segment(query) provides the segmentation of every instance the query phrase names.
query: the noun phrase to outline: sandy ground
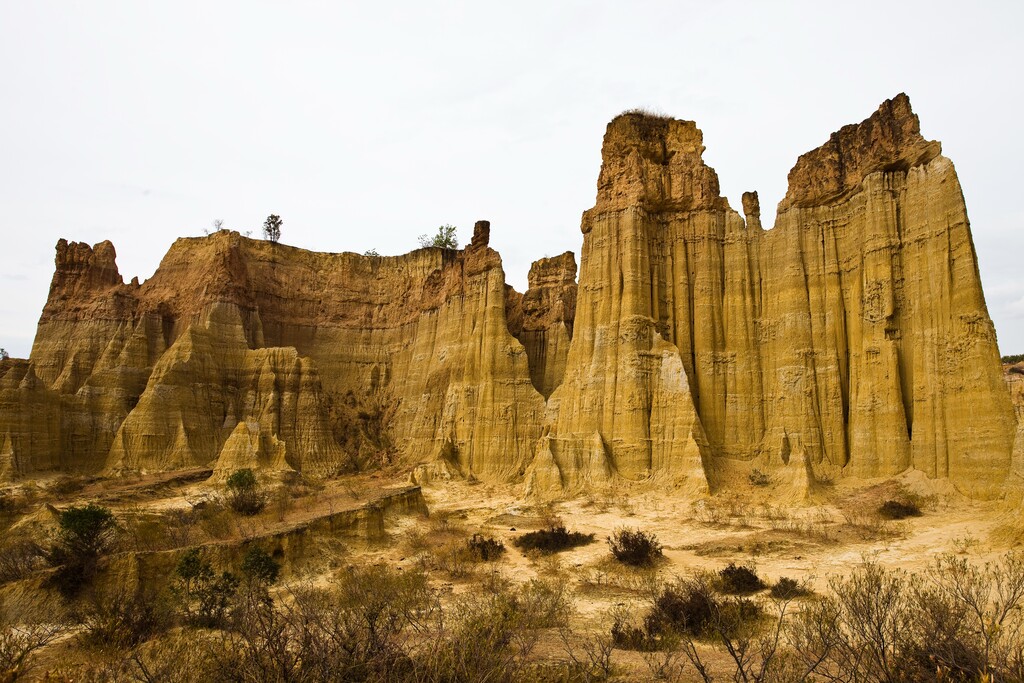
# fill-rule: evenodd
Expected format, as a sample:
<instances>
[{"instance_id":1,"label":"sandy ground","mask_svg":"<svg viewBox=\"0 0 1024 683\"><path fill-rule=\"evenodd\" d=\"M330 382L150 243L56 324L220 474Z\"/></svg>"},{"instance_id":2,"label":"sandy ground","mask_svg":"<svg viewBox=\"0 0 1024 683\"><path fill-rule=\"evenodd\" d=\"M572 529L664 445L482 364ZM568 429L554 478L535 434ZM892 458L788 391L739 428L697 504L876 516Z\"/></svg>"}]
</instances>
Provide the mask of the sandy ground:
<instances>
[{"instance_id":1,"label":"sandy ground","mask_svg":"<svg viewBox=\"0 0 1024 683\"><path fill-rule=\"evenodd\" d=\"M1002 502L980 502L964 498L948 487L913 474L892 480L838 484L822 489L801 504L778 504L785 496L770 486L737 485L735 493L688 497L638 484L547 503L523 498L521 487L450 481L422 489L430 514L389 517L385 540L347 542L336 566L383 562L402 569L430 561L430 553L478 533L501 540L508 550L497 562L475 565L467 577L451 578L436 570L431 573L438 585L457 594L469 589L494 572L514 582L557 576L575 589L573 629L584 633L607 632L610 611L617 606L634 604L640 610L653 582L643 573L623 567L612 560L606 540L617 528L632 528L654 534L663 546L665 558L652 573L661 581L703 570L717 571L731 562L751 565L768 584L783 576L806 582L817 592L826 589L829 577L844 575L866 558L907 571L923 571L942 553L965 555L975 562L993 561L1008 550L1007 527L1018 523ZM238 528L243 537L299 526L326 515L364 506L393 491L408 487L408 478L399 470L343 478L316 485L297 484L271 493L267 510ZM203 483L200 472L181 472L121 481L96 481L58 498L42 497L58 508L95 499L120 514L149 514L187 508L215 497L222 487ZM548 557L521 552L513 543L522 533L541 528L553 518L559 518L569 529L595 535L593 543ZM916 495L924 514L899 521L883 521L874 513L883 501ZM566 656L554 634L541 641L533 656L559 658ZM639 654L616 651L617 661L642 673L645 666ZM329 572L302 580L318 582L330 580Z\"/></svg>"},{"instance_id":2,"label":"sandy ground","mask_svg":"<svg viewBox=\"0 0 1024 683\"><path fill-rule=\"evenodd\" d=\"M657 568L662 577L684 576L697 570L718 570L730 562L752 564L767 582L784 575L823 588L831 575L843 575L864 558L909 571L922 571L941 553L965 554L980 562L995 559L1007 550L1006 526L1013 523L1003 503L974 501L922 476L909 475L896 479L839 484L817 492L808 503L779 505L780 493L771 487L737 486L735 493L687 497L644 486L597 492L563 500L546 502L523 499L521 487L450 481L422 489L432 520L415 516L389 519L387 542L355 545L347 563L376 562L407 564L416 560L417 551L409 548L406 539L437 528L437 518L448 518L458 530L452 538L480 533L502 540L509 550L494 567L515 580L526 580L551 571L550 560L525 555L512 545L517 536L544 526L546 518L559 517L569 529L596 535L594 543L556 555L576 581L586 581L607 570L609 552L606 539L618 528L640 529L655 534L663 546L666 560ZM259 535L298 526L326 515L360 507L409 484L398 470L345 477L315 486L302 485L270 494L266 511L246 521L245 535ZM127 481L96 481L53 501L56 508L95 499L118 513L145 513L187 508L217 496L220 488L203 482L198 470L141 477ZM898 521L882 521L873 514L882 502L909 494L919 496L923 515Z\"/></svg>"},{"instance_id":3,"label":"sandy ground","mask_svg":"<svg viewBox=\"0 0 1024 683\"><path fill-rule=\"evenodd\" d=\"M940 553L954 552L987 562L1007 550L1006 527L1014 524L1003 503L973 501L921 476L908 475L898 479L839 484L818 492L804 504L778 505L779 493L770 487L738 486L736 493L685 497L653 488L634 486L627 490L607 490L549 503L523 499L521 487L450 481L422 489L433 522L416 516L389 520L389 542L362 547L349 561L411 562L414 558L403 539L436 528L436 518L449 517L462 534L482 533L501 540L509 550L496 566L521 581L550 570L549 562L520 553L511 543L524 532L543 527L546 517L558 516L569 529L594 534L596 542L558 555L559 561L581 579L586 572L599 571L609 555L606 537L625 526L655 534L663 546L666 560L658 569L663 576L682 575L701 569L716 570L731 562L752 564L766 580L787 576L823 587L830 575L842 575L864 558L909 571L923 570ZM315 486L300 485L269 496L266 511L247 521L246 535L270 533L345 510L358 508L409 484L398 470L345 477ZM217 496L220 488L202 482L202 471L183 471L120 481L91 481L79 490L56 498L42 497L56 507L96 500L118 513L141 514L188 508ZM909 494L918 495L924 515L885 523L872 514L883 501Z\"/></svg>"},{"instance_id":4,"label":"sandy ground","mask_svg":"<svg viewBox=\"0 0 1024 683\"><path fill-rule=\"evenodd\" d=\"M518 488L456 482L424 488L431 519L405 518L391 522L389 543L357 551L348 561L388 562L402 568L418 560L406 541L411 537L438 529L437 519L445 518L463 534L481 533L502 540L508 550L500 561L480 566L474 576L451 582L456 592L482 580L482 572L491 571L518 582L558 573L575 588L573 630L585 633L607 632L612 609L630 604L641 614L652 583L639 572L623 568L612 560L606 539L617 529L627 527L653 533L663 545L665 559L654 572L661 581L703 570L718 571L731 562L753 566L767 584L783 576L806 582L817 592L825 591L830 577L846 575L865 558L906 572L923 572L943 553L953 553L977 562L995 561L1008 550L1006 527L1013 523L1004 503L973 501L942 485L912 474L899 479L839 484L819 492L806 504L779 506L777 492L749 486L737 493L684 499L653 489L634 488L627 493L609 491L548 503L525 501ZM593 543L548 558L525 554L512 544L522 533L542 527L554 515L570 529L596 535ZM874 513L882 502L909 494L918 496L923 515L898 521L883 521ZM644 680L649 670L639 653L616 650L615 661L628 671L624 680ZM555 635L548 635L533 654L538 657L565 658L564 650ZM708 650L712 662L726 655Z\"/></svg>"},{"instance_id":5,"label":"sandy ground","mask_svg":"<svg viewBox=\"0 0 1024 683\"><path fill-rule=\"evenodd\" d=\"M755 564L759 573L772 580L783 575L802 580L813 576L814 585L822 586L829 576L846 574L852 566L868 556L883 565L914 571L922 570L943 552L966 554L977 560L994 559L1007 549L995 533L1008 522L1002 503L972 501L950 491L925 491L921 516L898 521L882 521L871 514L882 502L921 487L921 480L910 479L835 487L822 502L795 506L775 506L772 491L750 491L685 500L654 490L636 491L627 497L613 493L591 495L547 504L524 501L515 489L460 483L423 490L432 514L447 514L459 519L468 532L481 531L504 541L509 546L520 533L543 526L543 514L555 514L571 529L597 535L595 543L559 555L565 565L583 569L594 566L609 555L605 539L617 529L626 527L654 533L662 544L667 561L659 567L662 573L683 575L699 569L719 569L730 562ZM538 564L512 548L504 562L520 576L535 576Z\"/></svg>"}]
</instances>

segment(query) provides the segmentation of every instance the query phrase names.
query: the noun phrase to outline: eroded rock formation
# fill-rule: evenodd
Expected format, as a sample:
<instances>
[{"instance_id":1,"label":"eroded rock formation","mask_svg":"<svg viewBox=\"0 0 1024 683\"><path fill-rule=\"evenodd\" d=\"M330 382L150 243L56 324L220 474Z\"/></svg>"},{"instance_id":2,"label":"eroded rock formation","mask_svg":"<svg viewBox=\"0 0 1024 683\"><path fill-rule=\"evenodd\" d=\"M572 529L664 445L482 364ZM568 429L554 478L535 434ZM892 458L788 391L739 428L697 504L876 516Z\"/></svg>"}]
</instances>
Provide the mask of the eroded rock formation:
<instances>
[{"instance_id":1,"label":"eroded rock formation","mask_svg":"<svg viewBox=\"0 0 1024 683\"><path fill-rule=\"evenodd\" d=\"M939 144L922 139L908 99L901 94L860 124L844 127L819 149L802 156L790 174L790 188L771 231L762 232L756 194L744 195L745 222L720 195L716 173L702 162L702 136L693 123L633 113L620 116L607 126L596 206L583 217L584 242L577 319L564 382L551 398L550 432L537 457L544 462L551 450L563 481L579 478L580 448L600 435L608 462L594 469L633 478L666 472L665 452L685 463L724 457L759 458L777 470L806 460L817 473L886 477L914 466L933 477L949 477L961 489L980 496L998 495L1009 468L1016 421L1000 373L994 330L984 303L962 195L951 161L941 156ZM664 380L670 363L679 363L689 388L687 398L674 399Z\"/></svg>"},{"instance_id":2,"label":"eroded rock formation","mask_svg":"<svg viewBox=\"0 0 1024 683\"><path fill-rule=\"evenodd\" d=\"M532 492L562 492L621 480L648 481L695 493L719 487L724 463L752 460L803 492L820 476L891 476L912 466L976 496L998 496L1010 470L1017 421L1001 373L957 176L937 143L925 140L903 94L798 160L772 230L763 231L756 192L743 195L741 217L721 195L716 173L702 161L703 137L694 123L635 113L620 115L606 129L596 205L584 214L579 286L572 252L535 262L523 295L506 286L499 255L488 246L490 224L479 222L465 250L422 249L399 257L315 253L225 233L176 241L149 282L122 282L112 245L58 244L55 275L30 359L0 362L0 477L28 476L47 471L114 472L212 465L220 476L240 466L323 474L391 458L433 463L430 472L526 483Z\"/></svg>"},{"instance_id":3,"label":"eroded rock formation","mask_svg":"<svg viewBox=\"0 0 1024 683\"><path fill-rule=\"evenodd\" d=\"M211 464L223 471L244 465L325 473L359 465L368 445L423 460L442 455L456 472L505 479L521 474L540 430L544 400L531 383L525 348L508 331L504 275L498 254L488 247L489 225L482 221L465 250L424 249L399 257L320 254L248 239L229 232L175 242L152 280L124 285L110 245L58 244L57 268L30 361L5 362L0 380L0 470L15 476L55 469L71 471L157 470Z\"/></svg>"},{"instance_id":4,"label":"eroded rock formation","mask_svg":"<svg viewBox=\"0 0 1024 683\"><path fill-rule=\"evenodd\" d=\"M1006 487L1008 497L1011 502L1016 502L1019 507L1020 518L1024 521L1024 363L1016 363L1003 366L1004 377L1015 413L1016 421L1016 433L1011 465Z\"/></svg>"},{"instance_id":5,"label":"eroded rock formation","mask_svg":"<svg viewBox=\"0 0 1024 683\"><path fill-rule=\"evenodd\" d=\"M546 399L561 382L572 336L576 305L577 286L576 281L577 265L573 252L566 252L558 256L543 258L533 263L528 276L528 290L521 296L509 287L508 319L509 327L513 334L524 346L528 354L531 378L535 387Z\"/></svg>"}]
</instances>

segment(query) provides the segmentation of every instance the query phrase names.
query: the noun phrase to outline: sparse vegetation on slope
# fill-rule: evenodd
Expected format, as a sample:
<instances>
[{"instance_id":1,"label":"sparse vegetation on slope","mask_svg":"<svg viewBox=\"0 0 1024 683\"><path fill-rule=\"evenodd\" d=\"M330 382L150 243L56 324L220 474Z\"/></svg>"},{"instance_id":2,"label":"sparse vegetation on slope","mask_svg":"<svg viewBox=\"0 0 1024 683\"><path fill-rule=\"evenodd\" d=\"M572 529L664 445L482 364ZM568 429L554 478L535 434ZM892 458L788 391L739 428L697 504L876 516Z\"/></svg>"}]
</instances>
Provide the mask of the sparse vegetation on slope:
<instances>
[{"instance_id":1,"label":"sparse vegetation on slope","mask_svg":"<svg viewBox=\"0 0 1024 683\"><path fill-rule=\"evenodd\" d=\"M703 498L692 509L644 491L624 502L609 495L602 507L582 500L530 506L492 484L431 486L426 499L436 506L428 517L409 499L382 515L372 489L394 487L377 472L340 479L293 482L265 490L269 502L258 516L238 515L228 506L220 480L183 487L179 479L140 478L136 484L90 481L59 504L83 508L88 500L109 510L119 531L98 557L93 578L68 600L38 587L52 571L31 558L0 590L3 611L26 595L49 596L58 608L7 620L10 643L53 614L59 634L25 657L34 678L85 680L263 681L328 679L417 681L464 680L466 673L496 681L703 680L823 681L845 676L853 654L872 652L862 612L895 622L888 651L900 664L876 669L862 662L846 680L979 680L985 671L993 682L1015 680L1014 652L1020 649L1020 581L1009 557L997 561L992 526L977 525L968 510L947 505L907 525L883 519L877 509L884 502L909 500L935 510L923 484L888 482L851 493L844 482L837 503L787 508L757 502L761 492ZM13 486L0 547L55 539L59 512L28 487ZM570 554L540 552L542 547L562 547L565 539L610 531L641 534L661 551L649 566L623 563L604 547L581 545ZM881 557L919 572L843 565L836 558L871 554L880 540L888 550ZM858 512L885 530L862 535L853 524ZM919 571L936 547L962 552ZM527 553L498 551L527 537L542 539ZM941 540L941 529L977 536L972 543ZM345 516L344 507L373 510L377 516ZM829 581L809 577L810 571L838 574ZM890 615L889 601L909 618ZM978 624L1000 624L984 634ZM547 532L534 537L515 528Z\"/></svg>"}]
</instances>

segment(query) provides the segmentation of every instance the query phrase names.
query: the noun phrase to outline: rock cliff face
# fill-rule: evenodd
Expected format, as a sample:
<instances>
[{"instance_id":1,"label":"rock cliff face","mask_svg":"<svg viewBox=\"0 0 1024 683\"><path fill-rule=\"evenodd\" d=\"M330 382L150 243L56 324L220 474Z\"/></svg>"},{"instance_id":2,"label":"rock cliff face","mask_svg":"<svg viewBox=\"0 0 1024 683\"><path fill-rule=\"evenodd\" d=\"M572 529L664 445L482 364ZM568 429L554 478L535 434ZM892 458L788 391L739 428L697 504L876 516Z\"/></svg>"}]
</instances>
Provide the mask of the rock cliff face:
<instances>
[{"instance_id":1,"label":"rock cliff face","mask_svg":"<svg viewBox=\"0 0 1024 683\"><path fill-rule=\"evenodd\" d=\"M14 477L45 471L153 470L212 464L221 472L244 466L325 473L359 465L369 449L423 460L440 457L461 474L505 479L520 474L539 435L544 400L531 383L526 351L508 330L504 276L498 254L488 247L489 224L478 223L472 243L464 250L423 249L400 257L319 254L221 232L207 238L177 240L152 279L143 284L122 284L110 245L57 244L57 268L30 361L6 362L0 373L0 471Z\"/></svg>"},{"instance_id":2,"label":"rock cliff face","mask_svg":"<svg viewBox=\"0 0 1024 683\"><path fill-rule=\"evenodd\" d=\"M521 296L509 287L508 317L509 327L513 334L524 346L528 355L532 382L537 390L547 399L562 380L573 330L577 291L576 278L577 266L573 252L566 252L558 256L541 259L533 264L529 273L527 291Z\"/></svg>"},{"instance_id":3,"label":"rock cliff face","mask_svg":"<svg viewBox=\"0 0 1024 683\"><path fill-rule=\"evenodd\" d=\"M1024 521L1024 362L1010 365L1004 365L1004 378L1010 395L1016 418L1016 433L1010 471L1006 484L1007 496L1011 502L1017 502L1019 515Z\"/></svg>"},{"instance_id":4,"label":"rock cliff face","mask_svg":"<svg viewBox=\"0 0 1024 683\"><path fill-rule=\"evenodd\" d=\"M691 481L712 472L721 457L760 458L768 468L809 467L819 475L887 476L915 466L933 477L949 477L960 489L979 496L998 495L1010 465L1016 421L1000 373L994 330L985 307L961 191L952 165L935 142L924 141L907 97L887 101L867 121L841 129L822 147L801 157L790 175L790 189L780 205L774 229L762 232L756 193L743 196L745 222L719 194L717 176L702 160L702 137L693 123L631 113L618 117L607 126L596 206L583 215L584 244L575 334L563 383L549 401L549 432L538 451L538 462L552 463L541 480L565 482L615 472L630 479L681 472ZM688 392L668 384L669 377L684 377Z\"/></svg>"},{"instance_id":5,"label":"rock cliff face","mask_svg":"<svg viewBox=\"0 0 1024 683\"><path fill-rule=\"evenodd\" d=\"M757 193L744 194L741 217L720 194L716 173L702 161L703 137L694 123L635 113L620 115L606 129L596 205L584 214L579 286L572 252L535 262L523 295L506 286L499 255L488 246L490 224L479 222L465 250L422 249L397 258L315 253L223 233L175 242L150 281L123 283L112 246L58 243L55 275L30 359L0 362L0 477L19 477L47 471L117 472L212 465L220 477L240 466L324 474L393 458L434 464L421 472L526 482L530 492L555 493L621 480L644 481L697 493L728 485L725 464L752 460L803 490L823 476L891 476L912 466L976 496L997 496L1012 469L1016 425L981 287L964 204L954 169L936 142L924 140L907 98L902 94L798 160L772 230L762 230Z\"/></svg>"},{"instance_id":6,"label":"rock cliff face","mask_svg":"<svg viewBox=\"0 0 1024 683\"><path fill-rule=\"evenodd\" d=\"M763 340L765 376L770 404L783 408L766 421L770 433L792 435L812 454L812 460L862 476L890 475L912 466L934 477L949 477L961 488L978 494L995 493L1006 474L1014 436L1013 411L1002 381L994 330L984 300L962 194L952 163L941 155L938 143L924 141L905 95L884 103L868 121L836 132L825 146L800 158L790 175L790 189L781 205L775 229L765 235L762 268L799 256L781 277L765 278Z\"/></svg>"}]
</instances>

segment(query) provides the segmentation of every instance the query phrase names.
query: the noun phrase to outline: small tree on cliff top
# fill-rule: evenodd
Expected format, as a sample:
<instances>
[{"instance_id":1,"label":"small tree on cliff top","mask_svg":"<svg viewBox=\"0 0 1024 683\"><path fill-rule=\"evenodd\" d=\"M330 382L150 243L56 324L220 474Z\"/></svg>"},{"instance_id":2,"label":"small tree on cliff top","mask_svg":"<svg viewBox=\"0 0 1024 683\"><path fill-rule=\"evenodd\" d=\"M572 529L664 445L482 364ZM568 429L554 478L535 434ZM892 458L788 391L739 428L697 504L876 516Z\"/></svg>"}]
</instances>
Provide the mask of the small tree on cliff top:
<instances>
[{"instance_id":1,"label":"small tree on cliff top","mask_svg":"<svg viewBox=\"0 0 1024 683\"><path fill-rule=\"evenodd\" d=\"M458 249L458 242L456 233L457 229L456 226L446 224L439 227L436 233L433 236L425 234L419 236L418 240L421 247L437 247L449 249Z\"/></svg>"},{"instance_id":2,"label":"small tree on cliff top","mask_svg":"<svg viewBox=\"0 0 1024 683\"><path fill-rule=\"evenodd\" d=\"M281 232L281 227L283 223L282 219L278 215L272 214L267 217L264 223L263 228L264 236L273 243L277 243L279 241Z\"/></svg>"}]
</instances>

